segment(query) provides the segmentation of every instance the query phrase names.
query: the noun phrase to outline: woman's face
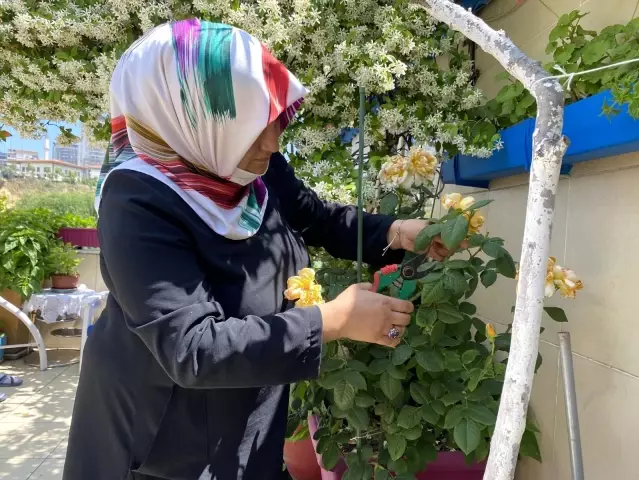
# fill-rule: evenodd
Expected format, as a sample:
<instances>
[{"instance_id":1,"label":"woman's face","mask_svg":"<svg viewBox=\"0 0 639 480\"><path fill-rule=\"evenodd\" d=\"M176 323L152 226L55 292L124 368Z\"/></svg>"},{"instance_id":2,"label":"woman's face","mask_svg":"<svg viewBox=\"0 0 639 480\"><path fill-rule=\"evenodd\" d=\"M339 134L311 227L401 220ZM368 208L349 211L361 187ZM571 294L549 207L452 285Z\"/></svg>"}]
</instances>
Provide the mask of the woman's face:
<instances>
[{"instance_id":1,"label":"woman's face","mask_svg":"<svg viewBox=\"0 0 639 480\"><path fill-rule=\"evenodd\" d=\"M256 174L264 174L268 168L271 155L279 150L279 138L281 134L280 124L279 120L275 120L265 128L249 149L239 164L237 168Z\"/></svg>"}]
</instances>

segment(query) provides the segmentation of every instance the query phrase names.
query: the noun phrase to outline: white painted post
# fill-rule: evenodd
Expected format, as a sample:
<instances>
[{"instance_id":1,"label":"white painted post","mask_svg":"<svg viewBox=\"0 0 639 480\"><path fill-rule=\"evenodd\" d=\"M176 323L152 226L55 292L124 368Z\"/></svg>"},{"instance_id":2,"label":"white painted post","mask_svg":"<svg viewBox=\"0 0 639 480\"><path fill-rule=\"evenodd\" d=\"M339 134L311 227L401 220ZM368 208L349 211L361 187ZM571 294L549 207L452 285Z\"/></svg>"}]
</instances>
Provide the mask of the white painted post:
<instances>
[{"instance_id":1,"label":"white painted post","mask_svg":"<svg viewBox=\"0 0 639 480\"><path fill-rule=\"evenodd\" d=\"M546 79L548 74L539 63L524 55L502 31L497 32L473 14L448 0L412 0L417 4L423 5L431 16L460 32L498 60L503 67L526 87L537 100L537 115L536 128L533 135L533 157L531 169L519 278L510 352L495 431L491 441L489 458L484 480L513 480L521 439L524 432L538 350L540 326L543 306L546 269L560 168L567 143L562 135L564 96L562 87L556 79Z\"/></svg>"}]
</instances>

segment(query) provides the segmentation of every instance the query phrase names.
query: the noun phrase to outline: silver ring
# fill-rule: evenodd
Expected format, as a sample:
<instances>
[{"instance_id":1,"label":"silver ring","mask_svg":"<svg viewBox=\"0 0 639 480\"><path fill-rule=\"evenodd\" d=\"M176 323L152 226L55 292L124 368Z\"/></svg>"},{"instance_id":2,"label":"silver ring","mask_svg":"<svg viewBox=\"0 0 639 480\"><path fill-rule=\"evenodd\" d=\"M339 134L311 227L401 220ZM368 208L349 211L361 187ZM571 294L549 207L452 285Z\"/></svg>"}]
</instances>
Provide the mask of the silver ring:
<instances>
[{"instance_id":1,"label":"silver ring","mask_svg":"<svg viewBox=\"0 0 639 480\"><path fill-rule=\"evenodd\" d=\"M391 327L393 328L390 328L387 334L387 336L391 339L396 340L394 339L400 338L401 334L400 330L396 327Z\"/></svg>"}]
</instances>

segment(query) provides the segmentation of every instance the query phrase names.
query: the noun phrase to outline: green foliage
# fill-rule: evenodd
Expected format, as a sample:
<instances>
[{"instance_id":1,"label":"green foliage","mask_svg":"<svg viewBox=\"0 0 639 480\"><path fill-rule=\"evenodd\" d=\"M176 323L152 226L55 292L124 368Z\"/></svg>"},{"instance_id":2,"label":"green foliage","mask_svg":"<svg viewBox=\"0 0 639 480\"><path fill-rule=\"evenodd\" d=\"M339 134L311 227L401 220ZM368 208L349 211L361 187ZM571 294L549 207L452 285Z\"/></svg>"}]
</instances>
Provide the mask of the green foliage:
<instances>
[{"instance_id":1,"label":"green foliage","mask_svg":"<svg viewBox=\"0 0 639 480\"><path fill-rule=\"evenodd\" d=\"M45 265L45 276L56 275L61 275L74 276L79 274L78 267L82 260L78 256L75 248L70 244L65 244L61 241L53 241L49 247L46 258Z\"/></svg>"},{"instance_id":2,"label":"green foliage","mask_svg":"<svg viewBox=\"0 0 639 480\"><path fill-rule=\"evenodd\" d=\"M588 14L575 10L567 14L563 15L550 33L546 53L553 58L544 66L547 71L556 74L560 73L556 66L569 73L587 70L639 57L639 19L635 18L625 25L611 25L598 32L584 29L580 24L581 19ZM566 105L609 89L613 92L613 99L611 103L607 103L602 106L602 114L609 116L618 114L622 105L627 105L629 113L633 118L639 118L639 90L636 85L639 80L639 69L635 63L575 77L566 93ZM534 117L536 113L536 101L520 82L511 79L511 83L500 90L496 97L488 103L482 113L494 116L498 128L506 128L526 118ZM501 73L501 77L510 78L506 73Z\"/></svg>"},{"instance_id":3,"label":"green foliage","mask_svg":"<svg viewBox=\"0 0 639 480\"><path fill-rule=\"evenodd\" d=\"M479 233L469 234L468 222L458 220L471 216L488 202L477 202L466 210L453 210L441 219L434 221L418 235L424 247L438 235L447 236L450 247L457 248L456 256L434 264L430 272L418 282L419 294L415 299L415 312L400 345L395 349L344 341L325 345L320 378L316 381L299 383L292 388L291 399L290 432L312 411L320 416L321 424L315 437L318 441L318 452L324 455L326 466L333 466L344 454L351 469L348 478L370 479L369 460L374 459L376 477L385 478L389 471L404 479L424 469L426 463L434 458L438 450L457 449L463 451L469 461L485 459L488 454L504 379L511 337L509 331L486 339L486 324L476 316L477 309L470 300L477 288L490 288L499 277L515 278L515 264L502 239ZM529 421L522 443L521 454L541 461L536 427ZM555 321L564 321L566 315L557 307L547 307L546 311ZM352 452L355 447L370 452L365 456Z\"/></svg>"},{"instance_id":4,"label":"green foliage","mask_svg":"<svg viewBox=\"0 0 639 480\"><path fill-rule=\"evenodd\" d=\"M89 220L80 220L76 217L91 218L95 218L94 195L90 192L53 192L37 193L21 198L16 206L17 209L24 210L30 210L38 208L44 208L49 210L56 214L65 215L73 215L74 219L69 218L67 219L75 224L65 226L87 226L92 222Z\"/></svg>"},{"instance_id":5,"label":"green foliage","mask_svg":"<svg viewBox=\"0 0 639 480\"><path fill-rule=\"evenodd\" d=\"M25 298L40 290L42 282L54 273L74 275L80 262L74 249L58 240L57 235L61 227L88 227L95 224L93 218L85 218L70 214L57 215L50 210L42 208L25 209L21 208L8 209L5 200L0 196L0 290L11 289L19 293Z\"/></svg>"},{"instance_id":6,"label":"green foliage","mask_svg":"<svg viewBox=\"0 0 639 480\"><path fill-rule=\"evenodd\" d=\"M42 282L46 277L46 257L58 231L53 217L50 211L44 209L22 210L11 210L3 209L0 213L0 289L11 289L19 293L25 298L39 290Z\"/></svg>"}]
</instances>

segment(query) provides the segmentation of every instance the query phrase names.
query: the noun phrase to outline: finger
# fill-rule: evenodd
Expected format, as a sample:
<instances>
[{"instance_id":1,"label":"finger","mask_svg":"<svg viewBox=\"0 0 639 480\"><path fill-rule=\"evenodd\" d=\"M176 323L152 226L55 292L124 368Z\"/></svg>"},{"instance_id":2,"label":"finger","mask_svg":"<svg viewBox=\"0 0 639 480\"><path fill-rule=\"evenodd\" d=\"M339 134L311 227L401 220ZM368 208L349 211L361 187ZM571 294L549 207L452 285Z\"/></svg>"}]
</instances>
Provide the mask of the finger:
<instances>
[{"instance_id":1,"label":"finger","mask_svg":"<svg viewBox=\"0 0 639 480\"><path fill-rule=\"evenodd\" d=\"M360 290L367 290L367 291L371 290L373 286L372 284L367 282L362 282L364 283L355 284L355 287Z\"/></svg>"},{"instance_id":2,"label":"finger","mask_svg":"<svg viewBox=\"0 0 639 480\"><path fill-rule=\"evenodd\" d=\"M401 330L400 326L401 327L408 325L410 323L411 317L408 313L391 312L389 320L395 326Z\"/></svg>"},{"instance_id":3,"label":"finger","mask_svg":"<svg viewBox=\"0 0 639 480\"><path fill-rule=\"evenodd\" d=\"M413 312L414 308L413 304L407 300L403 300L396 298L384 296L386 304L393 312L397 312L409 314Z\"/></svg>"},{"instance_id":4,"label":"finger","mask_svg":"<svg viewBox=\"0 0 639 480\"><path fill-rule=\"evenodd\" d=\"M430 257L437 261L442 261L444 258L444 256L438 253L436 249L433 247L432 246L429 250L428 255Z\"/></svg>"}]
</instances>

